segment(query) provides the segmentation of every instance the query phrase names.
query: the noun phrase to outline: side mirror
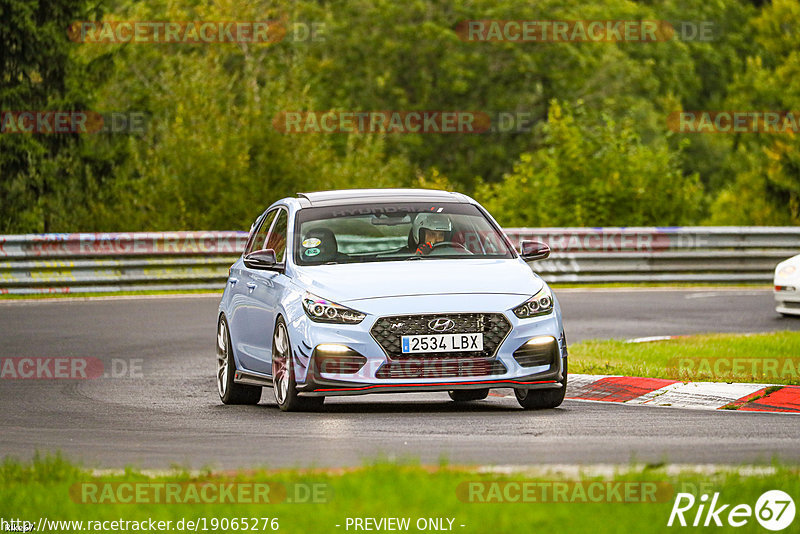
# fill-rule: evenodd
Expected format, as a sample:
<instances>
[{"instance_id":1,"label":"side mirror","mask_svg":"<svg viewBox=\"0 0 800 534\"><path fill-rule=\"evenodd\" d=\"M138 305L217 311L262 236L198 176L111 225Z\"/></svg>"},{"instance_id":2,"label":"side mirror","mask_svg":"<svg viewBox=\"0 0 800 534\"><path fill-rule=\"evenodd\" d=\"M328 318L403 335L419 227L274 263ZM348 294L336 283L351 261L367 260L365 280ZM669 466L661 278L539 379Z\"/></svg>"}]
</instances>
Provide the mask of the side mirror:
<instances>
[{"instance_id":1,"label":"side mirror","mask_svg":"<svg viewBox=\"0 0 800 534\"><path fill-rule=\"evenodd\" d=\"M534 261L547 258L550 254L550 248L547 244L537 241L521 241L521 256L524 261Z\"/></svg>"},{"instance_id":2,"label":"side mirror","mask_svg":"<svg viewBox=\"0 0 800 534\"><path fill-rule=\"evenodd\" d=\"M274 249L266 249L252 252L244 257L243 261L246 267L259 270L268 270L275 269L277 265L277 261Z\"/></svg>"}]
</instances>

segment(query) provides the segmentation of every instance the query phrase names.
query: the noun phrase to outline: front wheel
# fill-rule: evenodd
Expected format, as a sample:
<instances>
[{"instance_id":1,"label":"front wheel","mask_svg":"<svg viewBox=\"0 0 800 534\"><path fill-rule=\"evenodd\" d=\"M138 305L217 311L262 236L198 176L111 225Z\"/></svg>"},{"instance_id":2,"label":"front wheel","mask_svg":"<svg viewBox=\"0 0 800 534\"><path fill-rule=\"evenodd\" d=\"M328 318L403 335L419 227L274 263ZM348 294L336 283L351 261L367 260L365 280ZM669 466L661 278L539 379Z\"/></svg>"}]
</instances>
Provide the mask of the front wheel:
<instances>
[{"instance_id":1,"label":"front wheel","mask_svg":"<svg viewBox=\"0 0 800 534\"><path fill-rule=\"evenodd\" d=\"M283 318L278 318L273 336L272 351L272 365L273 387L276 402L282 411L311 411L320 408L324 402L324 397L299 397L295 378L288 332Z\"/></svg>"},{"instance_id":2,"label":"front wheel","mask_svg":"<svg viewBox=\"0 0 800 534\"><path fill-rule=\"evenodd\" d=\"M515 389L515 395L520 405L525 409L550 409L555 408L561 405L565 396L567 385L567 367L565 360L564 365L564 377L561 389Z\"/></svg>"},{"instance_id":3,"label":"front wheel","mask_svg":"<svg viewBox=\"0 0 800 534\"><path fill-rule=\"evenodd\" d=\"M486 399L489 393L489 389L463 390L455 390L447 391L451 399L456 402L463 402L476 401Z\"/></svg>"}]
</instances>

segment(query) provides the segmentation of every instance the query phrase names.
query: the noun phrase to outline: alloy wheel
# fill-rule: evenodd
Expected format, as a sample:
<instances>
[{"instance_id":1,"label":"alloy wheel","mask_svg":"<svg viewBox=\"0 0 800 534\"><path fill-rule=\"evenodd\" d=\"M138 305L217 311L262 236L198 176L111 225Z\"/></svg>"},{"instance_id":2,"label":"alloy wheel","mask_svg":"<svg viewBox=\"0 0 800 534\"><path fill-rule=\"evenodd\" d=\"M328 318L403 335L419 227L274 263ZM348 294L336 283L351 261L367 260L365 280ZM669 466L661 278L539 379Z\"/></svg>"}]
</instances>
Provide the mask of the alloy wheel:
<instances>
[{"instance_id":1,"label":"alloy wheel","mask_svg":"<svg viewBox=\"0 0 800 534\"><path fill-rule=\"evenodd\" d=\"M221 320L219 323L217 339L217 384L220 397L224 397L227 391L228 377L227 377L229 365L227 330L225 322Z\"/></svg>"},{"instance_id":2,"label":"alloy wheel","mask_svg":"<svg viewBox=\"0 0 800 534\"><path fill-rule=\"evenodd\" d=\"M276 327L273 344L272 369L275 397L278 404L282 405L286 402L290 380L290 360L288 336L284 323L279 323Z\"/></svg>"}]
</instances>

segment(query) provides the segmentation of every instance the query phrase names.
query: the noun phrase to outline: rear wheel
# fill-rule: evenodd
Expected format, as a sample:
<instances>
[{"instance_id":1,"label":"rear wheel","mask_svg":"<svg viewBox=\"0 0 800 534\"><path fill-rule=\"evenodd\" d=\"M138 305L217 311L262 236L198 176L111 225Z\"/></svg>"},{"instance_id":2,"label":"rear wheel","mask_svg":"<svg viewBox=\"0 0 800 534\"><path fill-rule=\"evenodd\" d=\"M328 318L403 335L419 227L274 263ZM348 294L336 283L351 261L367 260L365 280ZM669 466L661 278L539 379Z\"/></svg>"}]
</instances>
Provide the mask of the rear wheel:
<instances>
[{"instance_id":1,"label":"rear wheel","mask_svg":"<svg viewBox=\"0 0 800 534\"><path fill-rule=\"evenodd\" d=\"M565 360L564 365L564 377L561 389L515 389L515 395L520 405L525 409L550 409L555 408L561 405L565 396L567 384L567 365Z\"/></svg>"},{"instance_id":2,"label":"rear wheel","mask_svg":"<svg viewBox=\"0 0 800 534\"><path fill-rule=\"evenodd\" d=\"M223 316L218 323L217 350L217 383L219 396L224 404L255 405L260 401L262 390L260 386L238 384L234 382L236 367L231 348L229 331L226 320Z\"/></svg>"},{"instance_id":3,"label":"rear wheel","mask_svg":"<svg viewBox=\"0 0 800 534\"><path fill-rule=\"evenodd\" d=\"M299 397L295 379L288 332L284 320L280 317L277 322L273 336L272 351L272 366L273 386L276 402L282 411L311 411L321 408L324 402L324 397Z\"/></svg>"},{"instance_id":4,"label":"rear wheel","mask_svg":"<svg viewBox=\"0 0 800 534\"><path fill-rule=\"evenodd\" d=\"M489 388L485 389L465 390L455 390L447 391L451 399L456 402L466 402L486 399L489 393Z\"/></svg>"}]
</instances>

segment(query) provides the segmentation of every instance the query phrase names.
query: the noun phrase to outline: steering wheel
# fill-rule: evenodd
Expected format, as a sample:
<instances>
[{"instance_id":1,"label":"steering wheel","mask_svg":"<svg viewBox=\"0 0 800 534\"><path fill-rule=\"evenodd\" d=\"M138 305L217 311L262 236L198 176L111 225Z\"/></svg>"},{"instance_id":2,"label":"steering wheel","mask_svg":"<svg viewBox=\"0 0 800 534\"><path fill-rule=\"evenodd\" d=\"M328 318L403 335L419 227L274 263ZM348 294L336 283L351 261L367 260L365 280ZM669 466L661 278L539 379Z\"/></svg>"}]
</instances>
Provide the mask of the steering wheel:
<instances>
[{"instance_id":1,"label":"steering wheel","mask_svg":"<svg viewBox=\"0 0 800 534\"><path fill-rule=\"evenodd\" d=\"M445 250L445 248L452 249L458 249L463 251L468 254L472 255L473 253L467 249L464 245L459 243L448 241L443 241L432 245L430 254L432 255L435 254L437 249L441 251Z\"/></svg>"}]
</instances>

